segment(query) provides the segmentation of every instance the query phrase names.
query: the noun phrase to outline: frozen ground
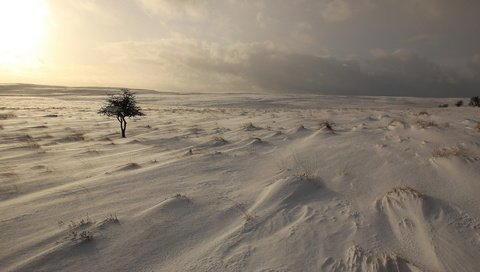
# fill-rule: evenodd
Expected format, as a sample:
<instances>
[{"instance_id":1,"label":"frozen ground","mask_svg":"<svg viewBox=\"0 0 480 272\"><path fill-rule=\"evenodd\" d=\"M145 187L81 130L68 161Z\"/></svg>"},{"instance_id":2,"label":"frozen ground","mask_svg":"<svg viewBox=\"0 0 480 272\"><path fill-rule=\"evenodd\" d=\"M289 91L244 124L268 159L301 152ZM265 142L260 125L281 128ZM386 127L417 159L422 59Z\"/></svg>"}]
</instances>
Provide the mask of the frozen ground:
<instances>
[{"instance_id":1,"label":"frozen ground","mask_svg":"<svg viewBox=\"0 0 480 272\"><path fill-rule=\"evenodd\" d=\"M138 101L148 116L128 123L127 139L120 138L118 121L95 114L111 90L1 85L0 90L0 261L2 271L478 271L480 264L480 114L479 108L463 107L436 108L439 103L454 103L456 99L263 95L257 94L183 94L138 91Z\"/></svg>"}]
</instances>

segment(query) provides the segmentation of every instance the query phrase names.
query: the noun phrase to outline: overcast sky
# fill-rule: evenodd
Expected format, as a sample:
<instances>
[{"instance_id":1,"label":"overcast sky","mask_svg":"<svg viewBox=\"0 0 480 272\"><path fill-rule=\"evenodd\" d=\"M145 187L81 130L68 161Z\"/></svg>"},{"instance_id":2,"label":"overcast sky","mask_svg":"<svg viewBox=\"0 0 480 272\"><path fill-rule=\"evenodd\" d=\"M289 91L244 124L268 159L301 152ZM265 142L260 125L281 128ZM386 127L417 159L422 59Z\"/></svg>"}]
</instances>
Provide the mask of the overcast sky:
<instances>
[{"instance_id":1,"label":"overcast sky","mask_svg":"<svg viewBox=\"0 0 480 272\"><path fill-rule=\"evenodd\" d=\"M474 0L210 0L1 0L0 9L0 43L0 82L23 82L47 84L102 86L120 86L171 91L204 91L227 92L241 91L308 92L335 94L439 96L468 96L480 94L480 1Z\"/></svg>"}]
</instances>

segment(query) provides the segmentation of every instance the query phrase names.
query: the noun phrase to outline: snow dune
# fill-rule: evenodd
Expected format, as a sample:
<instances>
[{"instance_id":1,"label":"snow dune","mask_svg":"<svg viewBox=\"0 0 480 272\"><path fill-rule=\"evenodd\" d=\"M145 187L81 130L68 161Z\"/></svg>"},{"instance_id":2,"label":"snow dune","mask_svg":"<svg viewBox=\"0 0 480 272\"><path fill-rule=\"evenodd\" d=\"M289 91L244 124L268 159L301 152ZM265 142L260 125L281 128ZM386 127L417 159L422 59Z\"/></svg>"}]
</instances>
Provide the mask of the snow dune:
<instances>
[{"instance_id":1,"label":"snow dune","mask_svg":"<svg viewBox=\"0 0 480 272\"><path fill-rule=\"evenodd\" d=\"M0 262L2 271L477 271L480 266L480 130L480 113L478 108L462 107L437 108L437 104L454 103L456 99L271 95L261 94L184 94L138 91L138 102L148 116L128 123L126 139L120 139L118 121L95 114L110 89L71 88L19 85L1 88L0 130Z\"/></svg>"}]
</instances>

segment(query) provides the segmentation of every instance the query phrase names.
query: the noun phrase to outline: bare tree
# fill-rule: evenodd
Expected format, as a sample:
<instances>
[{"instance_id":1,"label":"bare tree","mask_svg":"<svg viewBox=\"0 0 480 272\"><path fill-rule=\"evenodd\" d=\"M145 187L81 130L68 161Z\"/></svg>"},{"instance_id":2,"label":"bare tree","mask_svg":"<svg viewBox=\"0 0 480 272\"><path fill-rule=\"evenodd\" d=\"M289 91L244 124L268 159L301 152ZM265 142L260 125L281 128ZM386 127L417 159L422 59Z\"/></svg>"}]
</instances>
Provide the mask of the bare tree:
<instances>
[{"instance_id":1,"label":"bare tree","mask_svg":"<svg viewBox=\"0 0 480 272\"><path fill-rule=\"evenodd\" d=\"M106 115L109 117L115 117L119 121L121 130L122 137L125 138L125 135L127 123L126 118L130 118L138 116L142 116L146 115L142 112L141 108L136 105L136 99L133 93L128 89L121 89L121 94L111 95L107 98L106 103L98 112L99 114Z\"/></svg>"}]
</instances>

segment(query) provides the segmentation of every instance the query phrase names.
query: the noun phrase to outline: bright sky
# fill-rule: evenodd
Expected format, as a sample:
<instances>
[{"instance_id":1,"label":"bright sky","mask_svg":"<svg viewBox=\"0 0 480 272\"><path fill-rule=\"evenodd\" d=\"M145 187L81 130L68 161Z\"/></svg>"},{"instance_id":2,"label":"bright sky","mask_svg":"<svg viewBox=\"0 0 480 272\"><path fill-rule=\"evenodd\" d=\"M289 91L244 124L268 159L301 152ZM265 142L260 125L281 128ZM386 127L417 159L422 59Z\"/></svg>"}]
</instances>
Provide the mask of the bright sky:
<instances>
[{"instance_id":1,"label":"bright sky","mask_svg":"<svg viewBox=\"0 0 480 272\"><path fill-rule=\"evenodd\" d=\"M116 86L181 91L264 91L391 95L443 95L456 96L471 95L480 90L480 1L472 0L214 0L0 0L0 82L9 83L19 82L45 84L84 86Z\"/></svg>"}]
</instances>

